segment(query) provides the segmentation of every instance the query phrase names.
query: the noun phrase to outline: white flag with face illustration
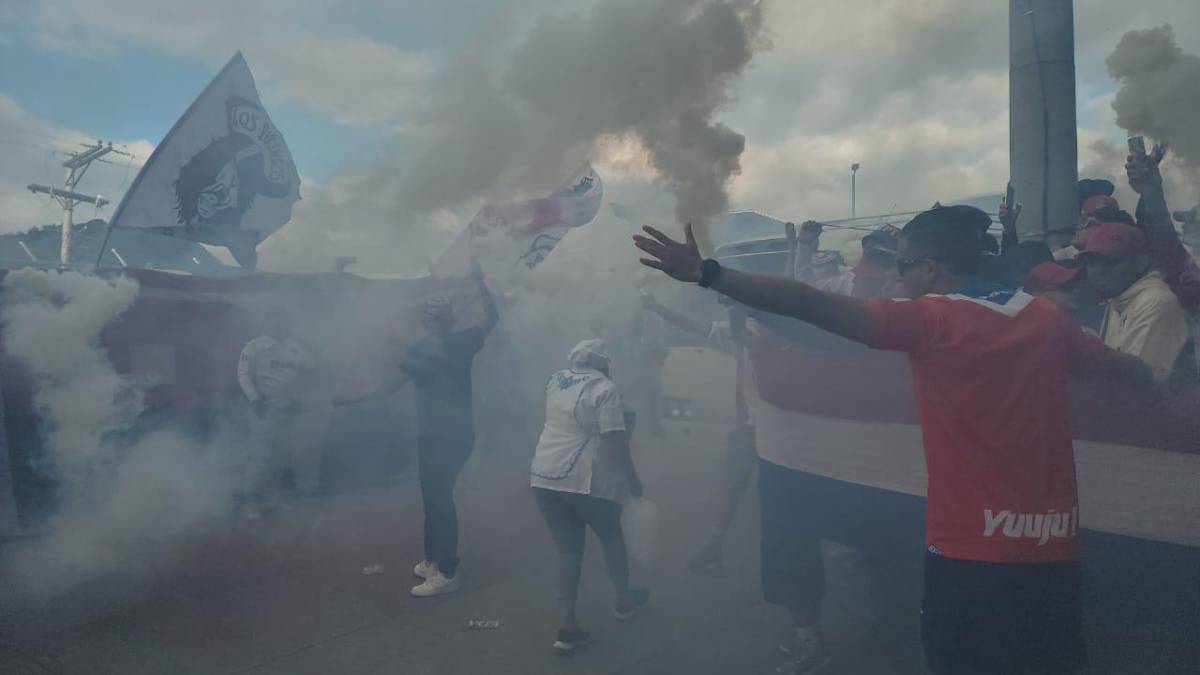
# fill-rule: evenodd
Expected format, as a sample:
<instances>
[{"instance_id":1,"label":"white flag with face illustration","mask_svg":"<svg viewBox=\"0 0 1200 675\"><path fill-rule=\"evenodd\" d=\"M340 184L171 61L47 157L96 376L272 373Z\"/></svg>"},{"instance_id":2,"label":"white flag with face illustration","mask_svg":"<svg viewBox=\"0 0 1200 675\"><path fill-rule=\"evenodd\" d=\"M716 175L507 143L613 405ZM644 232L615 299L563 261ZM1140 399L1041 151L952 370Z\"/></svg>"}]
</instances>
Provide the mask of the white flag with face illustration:
<instances>
[{"instance_id":1,"label":"white flag with face illustration","mask_svg":"<svg viewBox=\"0 0 1200 675\"><path fill-rule=\"evenodd\" d=\"M240 52L234 56L180 118L152 154L115 211L111 224L115 228L148 229L213 245L226 246L246 267L253 267L255 246L290 221L293 203L299 199L299 176L286 142L262 106L252 75Z\"/></svg>"},{"instance_id":2,"label":"white flag with face illustration","mask_svg":"<svg viewBox=\"0 0 1200 675\"><path fill-rule=\"evenodd\" d=\"M434 277L449 278L466 274L472 257L479 263L489 282L496 282L503 286L540 265L570 230L590 223L595 217L603 201L603 184L599 174L586 164L549 196L506 204L484 206L442 256L431 265Z\"/></svg>"}]
</instances>

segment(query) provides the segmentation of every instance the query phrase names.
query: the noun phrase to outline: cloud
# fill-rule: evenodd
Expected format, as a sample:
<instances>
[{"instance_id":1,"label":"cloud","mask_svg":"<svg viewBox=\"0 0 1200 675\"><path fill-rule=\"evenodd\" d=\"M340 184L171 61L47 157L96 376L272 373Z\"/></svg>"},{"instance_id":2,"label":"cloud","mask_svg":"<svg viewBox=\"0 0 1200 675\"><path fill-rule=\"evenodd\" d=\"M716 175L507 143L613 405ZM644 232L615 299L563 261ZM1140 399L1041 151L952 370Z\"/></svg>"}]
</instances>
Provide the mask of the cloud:
<instances>
[{"instance_id":1,"label":"cloud","mask_svg":"<svg viewBox=\"0 0 1200 675\"><path fill-rule=\"evenodd\" d=\"M25 20L32 26L34 37L44 48L68 52L86 58L113 58L126 44L140 44L217 68L241 48L268 94L278 95L348 125L385 126L401 124L410 113L432 70L427 57L366 35L343 20L339 6L276 0L245 2L241 0L210 0L202 3L185 0L109 0L101 12L91 0L59 0L34 4Z\"/></svg>"},{"instance_id":2,"label":"cloud","mask_svg":"<svg viewBox=\"0 0 1200 675\"><path fill-rule=\"evenodd\" d=\"M849 164L858 161L858 213L883 213L923 208L936 200L1001 192L1008 177L1008 4L941 0L872 2L779 2L770 4L766 20L775 48L757 58L739 89L738 102L724 116L732 126L747 130L748 142L741 175L733 181L732 195L735 207L760 209L786 219L843 217L849 213ZM1127 29L1175 20L1179 38L1200 43L1200 17L1191 3L1158 0L1136 3L1096 0L1075 5L1078 88L1085 114L1080 116L1080 163L1095 171L1109 155L1089 147L1097 140L1119 141L1123 136L1109 107L1116 89L1103 62ZM1122 171L1119 160L1110 171Z\"/></svg>"},{"instance_id":3,"label":"cloud","mask_svg":"<svg viewBox=\"0 0 1200 675\"><path fill-rule=\"evenodd\" d=\"M0 233L23 231L31 227L61 222L61 208L45 195L36 195L25 189L29 182L61 186L64 171L60 164L66 159L62 153L79 150L82 143L94 143L96 139L76 130L58 128L39 120L10 98L0 93ZM89 194L100 194L114 202L104 209L96 209L90 205L79 205L76 212L76 221L88 220L94 215L107 219L122 194L153 149L153 145L147 140L113 140L114 144L135 157L111 156L112 164L94 163L78 186L79 191Z\"/></svg>"},{"instance_id":4,"label":"cloud","mask_svg":"<svg viewBox=\"0 0 1200 675\"><path fill-rule=\"evenodd\" d=\"M396 149L388 162L350 166L334 178L307 184L293 222L263 246L264 267L325 269L336 255L359 255L373 271L419 272L483 200L501 200L553 189L568 164L600 149L595 145L563 151L562 130L550 123L539 136L505 135L524 116L541 114L527 105L466 106L485 97L455 99L462 105L437 109L448 124L455 115L479 117L476 136L442 137L420 100L454 88L512 95L545 71L565 70L564 62L508 61L506 56L528 41L579 40L579 53L588 53L591 36L562 18L620 3L585 0L514 0L477 3L363 2L345 6L319 2L209 2L110 0L102 13L83 0L33 4L25 20L44 45L96 54L116 54L120 43L148 45L170 54L219 66L236 47L244 47L266 96L282 96L336 121L382 129L379 147ZM777 0L766 3L763 21L773 49L756 53L740 83L715 108L712 120L746 135L746 145L730 189L733 207L759 209L787 218L843 216L849 211L849 163L859 161L859 213L922 208L935 200L1001 191L1008 176L1007 82L1008 16L1006 3L941 0L815 0L803 3ZM1109 106L1117 89L1103 62L1127 31L1171 23L1183 51L1200 53L1200 16L1193 3L1176 0L1091 0L1075 5L1081 165L1094 172L1112 157L1092 147L1098 140L1120 145L1123 135ZM645 147L616 135L627 151L610 155L603 169L610 199L625 204L650 202L661 172L644 158ZM561 124L588 123L620 101L605 87L588 87L568 113L555 114ZM450 172L429 171L417 191L400 188L404 165L428 166L421 150L437 148ZM614 60L633 57L644 44L661 47L663 40L633 38L632 32L594 59L602 72ZM504 149L528 141L529 156L510 165ZM418 197L428 214L416 219L404 215Z\"/></svg>"}]
</instances>

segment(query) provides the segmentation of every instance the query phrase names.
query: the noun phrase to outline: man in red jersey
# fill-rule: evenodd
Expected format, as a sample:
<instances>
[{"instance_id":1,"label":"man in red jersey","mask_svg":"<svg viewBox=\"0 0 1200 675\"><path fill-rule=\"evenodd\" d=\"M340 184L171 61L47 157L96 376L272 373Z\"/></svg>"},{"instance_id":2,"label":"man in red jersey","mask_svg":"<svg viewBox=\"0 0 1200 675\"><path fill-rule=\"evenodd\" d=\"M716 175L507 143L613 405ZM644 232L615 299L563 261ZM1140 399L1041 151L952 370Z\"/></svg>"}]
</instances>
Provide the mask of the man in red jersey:
<instances>
[{"instance_id":1,"label":"man in red jersey","mask_svg":"<svg viewBox=\"0 0 1200 675\"><path fill-rule=\"evenodd\" d=\"M1072 673L1086 667L1081 611L1078 509L1073 445L1067 410L1068 375L1104 377L1153 392L1153 377L1140 361L1110 350L1049 301L978 280L979 237L969 224L978 214L970 207L939 207L920 214L903 228L896 267L910 300L862 299L825 293L803 283L724 269L714 260L702 260L689 226L686 242L677 242L650 227L635 243L648 257L641 262L681 281L698 282L750 307L798 319L871 347L909 353L927 462L926 553L922 629L928 666L936 674Z\"/></svg>"}]
</instances>

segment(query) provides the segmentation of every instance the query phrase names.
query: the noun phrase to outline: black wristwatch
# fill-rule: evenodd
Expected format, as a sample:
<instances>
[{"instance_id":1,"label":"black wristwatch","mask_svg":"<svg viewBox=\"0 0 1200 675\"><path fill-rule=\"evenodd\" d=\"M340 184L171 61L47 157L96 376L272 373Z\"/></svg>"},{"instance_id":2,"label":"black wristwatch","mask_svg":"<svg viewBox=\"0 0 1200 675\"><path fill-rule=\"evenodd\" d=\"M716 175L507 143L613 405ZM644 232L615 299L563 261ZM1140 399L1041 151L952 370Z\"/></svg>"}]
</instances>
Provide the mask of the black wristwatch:
<instances>
[{"instance_id":1,"label":"black wristwatch","mask_svg":"<svg viewBox=\"0 0 1200 675\"><path fill-rule=\"evenodd\" d=\"M700 273L698 281L698 285L703 288L708 288L720 275L722 268L718 261L711 259L704 259L700 266Z\"/></svg>"}]
</instances>

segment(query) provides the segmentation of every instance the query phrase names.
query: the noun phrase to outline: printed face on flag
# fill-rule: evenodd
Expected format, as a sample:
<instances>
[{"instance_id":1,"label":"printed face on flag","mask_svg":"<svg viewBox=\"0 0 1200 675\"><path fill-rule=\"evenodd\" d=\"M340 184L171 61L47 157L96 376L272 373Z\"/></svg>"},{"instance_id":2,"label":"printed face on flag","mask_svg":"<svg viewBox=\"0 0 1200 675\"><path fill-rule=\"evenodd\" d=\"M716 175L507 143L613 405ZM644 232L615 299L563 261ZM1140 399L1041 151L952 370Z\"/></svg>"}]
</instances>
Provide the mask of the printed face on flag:
<instances>
[{"instance_id":1,"label":"printed face on flag","mask_svg":"<svg viewBox=\"0 0 1200 675\"><path fill-rule=\"evenodd\" d=\"M255 245L290 221L292 205L299 197L299 177L289 149L261 103L251 72L241 56L237 53L192 104L151 155L113 216L113 228L137 228L163 231L180 230L188 239L216 245L246 247L252 252Z\"/></svg>"}]
</instances>

